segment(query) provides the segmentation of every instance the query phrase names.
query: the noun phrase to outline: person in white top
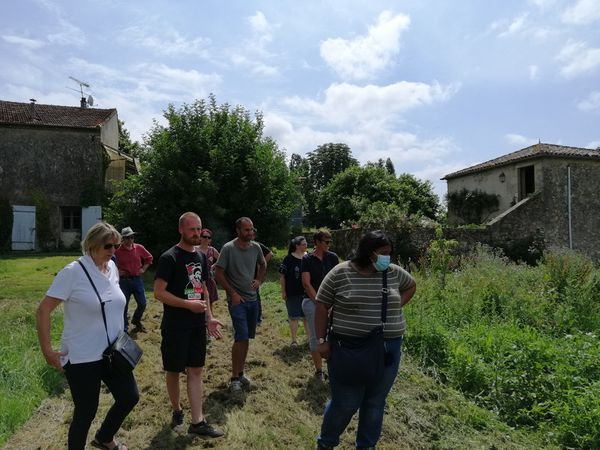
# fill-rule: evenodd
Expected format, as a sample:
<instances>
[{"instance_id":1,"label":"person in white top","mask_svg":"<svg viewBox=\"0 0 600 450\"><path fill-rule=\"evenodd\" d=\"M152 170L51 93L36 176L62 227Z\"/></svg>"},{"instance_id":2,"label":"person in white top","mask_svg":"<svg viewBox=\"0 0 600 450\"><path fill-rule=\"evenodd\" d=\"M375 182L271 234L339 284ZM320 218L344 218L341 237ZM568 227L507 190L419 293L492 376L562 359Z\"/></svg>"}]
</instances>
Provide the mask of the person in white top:
<instances>
[{"instance_id":1,"label":"person in white top","mask_svg":"<svg viewBox=\"0 0 600 450\"><path fill-rule=\"evenodd\" d=\"M126 450L126 446L115 441L114 436L129 413L139 400L139 393L133 373L117 374L110 372L103 362L103 351L108 347L107 336L112 343L124 326L123 319L125 298L119 286L118 270L111 258L121 242L121 236L112 225L102 222L91 227L82 243L83 256L63 268L57 275L37 309L37 332L42 352L48 364L65 373L71 392L74 405L74 412L68 435L68 450L83 450L86 444L88 432L98 407L101 382L105 384L115 400L91 443L96 448ZM51 315L59 304L63 304L64 320L60 351L54 350L50 339ZM106 317L106 329L103 320L101 304L80 263L86 268L104 305Z\"/></svg>"}]
</instances>

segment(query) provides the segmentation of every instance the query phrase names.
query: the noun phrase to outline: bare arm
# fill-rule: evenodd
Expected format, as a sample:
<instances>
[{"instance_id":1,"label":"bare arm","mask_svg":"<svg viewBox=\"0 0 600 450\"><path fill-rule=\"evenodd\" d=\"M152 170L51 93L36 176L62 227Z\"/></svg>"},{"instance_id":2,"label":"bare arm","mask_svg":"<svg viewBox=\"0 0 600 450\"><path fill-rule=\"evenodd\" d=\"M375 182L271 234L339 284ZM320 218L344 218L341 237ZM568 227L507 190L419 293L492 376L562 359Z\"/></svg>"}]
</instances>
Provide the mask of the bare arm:
<instances>
[{"instance_id":1,"label":"bare arm","mask_svg":"<svg viewBox=\"0 0 600 450\"><path fill-rule=\"evenodd\" d=\"M413 283L412 286L405 290L401 292L401 303L400 301L401 307L405 305L411 300L414 295L416 291L416 285L417 284Z\"/></svg>"},{"instance_id":2,"label":"bare arm","mask_svg":"<svg viewBox=\"0 0 600 450\"><path fill-rule=\"evenodd\" d=\"M305 291L308 297L314 301L316 301L316 297L317 293L312 286L310 281L311 281L310 273L308 272L302 272L302 284Z\"/></svg>"},{"instance_id":3,"label":"bare arm","mask_svg":"<svg viewBox=\"0 0 600 450\"><path fill-rule=\"evenodd\" d=\"M281 294L282 299L284 299L285 300L287 298L286 293L286 280L284 275L282 273L280 276Z\"/></svg>"},{"instance_id":4,"label":"bare arm","mask_svg":"<svg viewBox=\"0 0 600 450\"><path fill-rule=\"evenodd\" d=\"M61 300L50 296L45 296L38 307L36 315L36 323L38 338L40 345L40 347L45 359L49 365L54 367L62 372L63 370L60 361L60 357L66 355L66 352L58 352L53 350L50 337L51 321L51 314L61 302Z\"/></svg>"},{"instance_id":5,"label":"bare arm","mask_svg":"<svg viewBox=\"0 0 600 450\"><path fill-rule=\"evenodd\" d=\"M215 275L216 280L219 285L226 291L231 299L232 304L236 305L242 302L243 300L241 297L229 283L225 274L224 268L220 266L216 266Z\"/></svg>"},{"instance_id":6,"label":"bare arm","mask_svg":"<svg viewBox=\"0 0 600 450\"><path fill-rule=\"evenodd\" d=\"M154 283L154 297L163 303L174 307L187 309L195 313L201 313L206 311L207 307L207 301L205 300L189 301L176 296L166 290L168 282L160 278L157 278Z\"/></svg>"},{"instance_id":7,"label":"bare arm","mask_svg":"<svg viewBox=\"0 0 600 450\"><path fill-rule=\"evenodd\" d=\"M212 313L212 309L210 301L206 301L206 324L209 335L216 338L222 338L223 336L221 329L223 325L219 320L214 317ZM203 285L204 292L208 292L205 281Z\"/></svg>"},{"instance_id":8,"label":"bare arm","mask_svg":"<svg viewBox=\"0 0 600 450\"><path fill-rule=\"evenodd\" d=\"M328 314L329 311L326 305L316 300L315 305L315 331L317 339L326 337L329 318ZM327 359L329 357L330 349L329 342L325 342L322 344L318 344L317 350L323 358Z\"/></svg>"}]
</instances>

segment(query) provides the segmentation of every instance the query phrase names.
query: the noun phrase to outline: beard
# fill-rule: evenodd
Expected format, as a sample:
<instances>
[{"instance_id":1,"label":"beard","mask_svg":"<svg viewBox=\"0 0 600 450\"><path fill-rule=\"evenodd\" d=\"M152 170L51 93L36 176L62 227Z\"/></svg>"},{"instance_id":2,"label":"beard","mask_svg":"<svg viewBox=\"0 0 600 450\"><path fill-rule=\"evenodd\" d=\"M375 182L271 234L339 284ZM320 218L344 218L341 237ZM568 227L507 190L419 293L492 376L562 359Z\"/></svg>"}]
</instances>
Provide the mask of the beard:
<instances>
[{"instance_id":1,"label":"beard","mask_svg":"<svg viewBox=\"0 0 600 450\"><path fill-rule=\"evenodd\" d=\"M200 236L193 236L189 237L185 236L182 236L182 241L188 245L195 246L200 245L201 239L200 241Z\"/></svg>"}]
</instances>

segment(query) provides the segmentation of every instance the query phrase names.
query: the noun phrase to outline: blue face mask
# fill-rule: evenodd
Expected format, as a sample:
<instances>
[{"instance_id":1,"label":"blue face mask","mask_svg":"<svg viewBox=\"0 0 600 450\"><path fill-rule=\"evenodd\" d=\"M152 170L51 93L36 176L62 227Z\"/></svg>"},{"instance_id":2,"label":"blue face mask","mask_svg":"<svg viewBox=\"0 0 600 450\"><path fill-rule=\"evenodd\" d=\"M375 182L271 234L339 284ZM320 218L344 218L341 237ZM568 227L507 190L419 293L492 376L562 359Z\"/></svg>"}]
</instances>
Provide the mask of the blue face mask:
<instances>
[{"instance_id":1,"label":"blue face mask","mask_svg":"<svg viewBox=\"0 0 600 450\"><path fill-rule=\"evenodd\" d=\"M389 267L391 260L391 256L389 255L377 255L377 259L373 264L373 265L378 272L381 272L385 270Z\"/></svg>"}]
</instances>

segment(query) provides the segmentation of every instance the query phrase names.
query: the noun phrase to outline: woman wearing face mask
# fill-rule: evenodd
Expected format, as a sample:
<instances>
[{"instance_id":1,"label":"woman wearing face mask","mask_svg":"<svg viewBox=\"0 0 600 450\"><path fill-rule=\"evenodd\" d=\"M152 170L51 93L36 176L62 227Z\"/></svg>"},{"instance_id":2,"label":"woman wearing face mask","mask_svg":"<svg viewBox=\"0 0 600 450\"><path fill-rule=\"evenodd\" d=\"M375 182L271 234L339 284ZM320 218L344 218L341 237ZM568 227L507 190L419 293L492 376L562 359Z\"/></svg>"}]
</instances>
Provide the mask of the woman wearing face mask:
<instances>
[{"instance_id":1,"label":"woman wearing face mask","mask_svg":"<svg viewBox=\"0 0 600 450\"><path fill-rule=\"evenodd\" d=\"M393 247L391 240L381 231L367 232L361 239L354 259L338 265L326 275L317 293L315 325L319 343L318 350L325 359L330 355L330 344L326 340L329 310L333 308L332 330L338 335L358 338L366 336L375 328L381 326L382 292L382 272L387 270L387 318L384 329L385 348L387 359L382 380L378 383L358 385L341 384L334 373L330 373L331 400L326 406L320 434L317 440L319 450L331 449L339 444L339 438L358 409L359 417L356 441L356 448L375 448L381 432L386 398L395 380L400 364L402 338L406 327L402 309L414 295L416 287L413 277L398 265L390 264Z\"/></svg>"}]
</instances>

